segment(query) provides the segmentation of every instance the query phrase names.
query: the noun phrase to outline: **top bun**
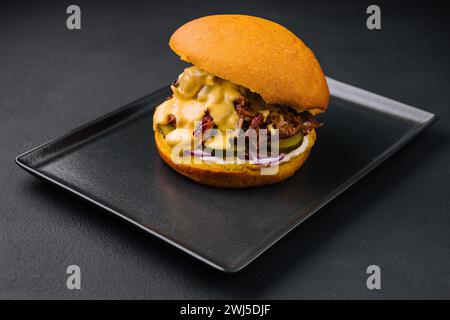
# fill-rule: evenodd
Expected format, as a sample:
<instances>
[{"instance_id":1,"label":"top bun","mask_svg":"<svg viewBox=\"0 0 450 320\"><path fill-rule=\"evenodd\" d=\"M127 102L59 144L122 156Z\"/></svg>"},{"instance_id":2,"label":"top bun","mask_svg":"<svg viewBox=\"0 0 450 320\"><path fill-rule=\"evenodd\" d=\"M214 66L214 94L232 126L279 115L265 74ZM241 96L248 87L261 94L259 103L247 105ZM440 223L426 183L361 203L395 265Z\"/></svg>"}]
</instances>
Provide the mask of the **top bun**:
<instances>
[{"instance_id":1,"label":"top bun","mask_svg":"<svg viewBox=\"0 0 450 320\"><path fill-rule=\"evenodd\" d=\"M313 113L323 112L327 109L329 98L327 82L319 64L311 50L294 34L279 24L262 18L244 15L212 15L193 20L180 27L171 37L169 44L172 50L180 56L182 60L189 62L210 73L239 85L243 86L261 95L265 102L275 104L287 105L299 111L309 110Z\"/></svg>"}]
</instances>

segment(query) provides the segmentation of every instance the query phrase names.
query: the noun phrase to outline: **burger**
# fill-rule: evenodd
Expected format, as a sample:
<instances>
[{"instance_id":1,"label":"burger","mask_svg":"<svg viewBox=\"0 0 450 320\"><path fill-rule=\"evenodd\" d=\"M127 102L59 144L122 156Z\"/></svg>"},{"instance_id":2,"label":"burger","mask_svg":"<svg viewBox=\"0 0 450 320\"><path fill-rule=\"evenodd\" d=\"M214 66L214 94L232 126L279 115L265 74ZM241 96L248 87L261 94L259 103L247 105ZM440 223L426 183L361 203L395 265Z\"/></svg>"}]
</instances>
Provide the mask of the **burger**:
<instances>
[{"instance_id":1,"label":"burger","mask_svg":"<svg viewBox=\"0 0 450 320\"><path fill-rule=\"evenodd\" d=\"M193 65L186 68L171 85L172 95L156 108L153 119L154 135L157 149L162 159L177 172L197 182L210 186L228 188L242 188L260 186L279 182L293 175L306 160L316 140L316 129L323 125L314 116L327 110L329 91L323 71L311 50L294 34L279 24L262 18L244 15L212 15L193 20L180 27L171 37L169 43L171 49L185 61Z\"/></svg>"}]
</instances>

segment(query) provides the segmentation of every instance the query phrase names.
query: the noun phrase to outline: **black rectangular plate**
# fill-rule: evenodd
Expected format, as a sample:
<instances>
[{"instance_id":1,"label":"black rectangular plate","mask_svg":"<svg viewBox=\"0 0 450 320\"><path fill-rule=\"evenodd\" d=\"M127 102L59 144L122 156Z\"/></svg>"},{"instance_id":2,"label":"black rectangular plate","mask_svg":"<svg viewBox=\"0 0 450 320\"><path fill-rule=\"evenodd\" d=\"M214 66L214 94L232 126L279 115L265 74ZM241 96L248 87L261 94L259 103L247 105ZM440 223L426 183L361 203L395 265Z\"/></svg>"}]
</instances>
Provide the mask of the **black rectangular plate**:
<instances>
[{"instance_id":1,"label":"black rectangular plate","mask_svg":"<svg viewBox=\"0 0 450 320\"><path fill-rule=\"evenodd\" d=\"M152 128L153 109L169 95L169 88L160 90L81 127L60 138L49 142L17 157L16 162L26 170L82 197L173 245L217 269L228 272L235 272L247 265L273 244L387 158L437 119L435 115L328 78L331 94L329 110L319 118L326 125L318 131L318 141L305 165L292 178L272 186L242 190L225 190L202 186L171 170L160 158L155 147Z\"/></svg>"}]
</instances>

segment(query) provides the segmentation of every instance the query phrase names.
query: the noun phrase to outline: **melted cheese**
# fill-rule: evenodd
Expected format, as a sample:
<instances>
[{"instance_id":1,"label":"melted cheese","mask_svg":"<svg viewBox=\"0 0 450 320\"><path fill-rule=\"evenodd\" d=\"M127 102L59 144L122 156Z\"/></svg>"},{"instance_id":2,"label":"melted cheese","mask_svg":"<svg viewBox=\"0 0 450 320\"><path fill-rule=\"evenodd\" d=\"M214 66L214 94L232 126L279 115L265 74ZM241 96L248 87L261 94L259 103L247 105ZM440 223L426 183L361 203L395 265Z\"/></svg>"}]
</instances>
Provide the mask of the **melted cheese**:
<instances>
[{"instance_id":1,"label":"melted cheese","mask_svg":"<svg viewBox=\"0 0 450 320\"><path fill-rule=\"evenodd\" d=\"M167 143L172 147L180 144L190 146L194 139L193 133L197 124L197 127L207 111L214 120L218 130L225 136L226 130L235 128L238 118L234 108L233 101L245 94L245 89L228 81L215 76L204 71L195 66L192 66L185 69L183 73L178 76L177 86L171 85L173 96L158 106L155 112L153 121L155 130L158 130L157 125L165 125L169 123L169 115L172 114L176 117L176 129L170 132L165 138ZM229 145L227 139L221 138L215 139L213 138L206 142L206 146L217 149L226 149Z\"/></svg>"}]
</instances>

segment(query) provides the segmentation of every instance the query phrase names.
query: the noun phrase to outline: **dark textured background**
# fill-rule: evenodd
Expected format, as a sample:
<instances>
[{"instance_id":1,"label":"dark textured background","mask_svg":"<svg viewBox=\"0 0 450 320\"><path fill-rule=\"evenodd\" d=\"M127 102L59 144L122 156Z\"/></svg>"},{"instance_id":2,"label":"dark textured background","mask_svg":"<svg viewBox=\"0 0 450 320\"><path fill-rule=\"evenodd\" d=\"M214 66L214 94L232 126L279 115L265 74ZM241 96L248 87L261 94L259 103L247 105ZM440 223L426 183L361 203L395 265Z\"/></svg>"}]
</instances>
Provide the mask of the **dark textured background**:
<instances>
[{"instance_id":1,"label":"dark textured background","mask_svg":"<svg viewBox=\"0 0 450 320\"><path fill-rule=\"evenodd\" d=\"M382 9L382 31L368 31L365 26L367 2L330 2L236 1L94 2L76 2L82 8L82 31L68 31L65 27L67 0L51 3L3 2L0 6L0 249L0 298L267 298L450 298L450 237L449 164L450 160L449 55L447 12L436 2L378 2ZM331 77L422 108L441 115L439 122L277 244L247 268L236 274L222 274L92 206L35 179L14 165L15 156L169 83L181 70L183 65L167 46L169 35L181 24L193 18L212 13L249 13L274 20L293 30L314 50L326 73ZM68 291L65 286L65 269L70 264L78 264L82 270L82 291ZM372 263L382 267L382 291L368 291L365 285L365 269Z\"/></svg>"}]
</instances>

